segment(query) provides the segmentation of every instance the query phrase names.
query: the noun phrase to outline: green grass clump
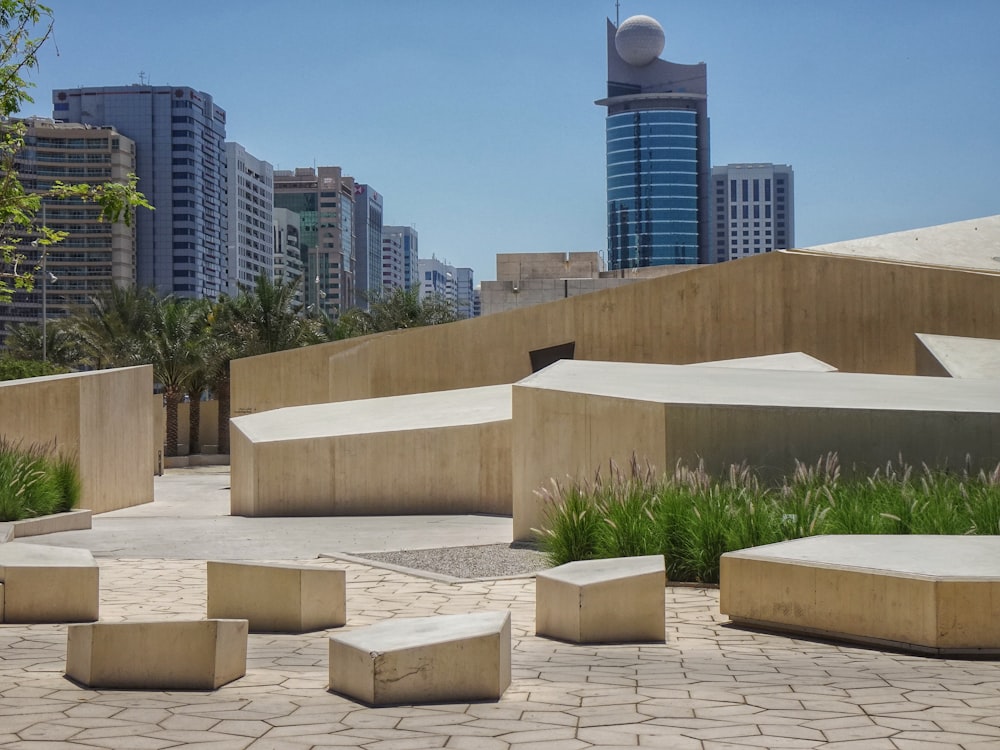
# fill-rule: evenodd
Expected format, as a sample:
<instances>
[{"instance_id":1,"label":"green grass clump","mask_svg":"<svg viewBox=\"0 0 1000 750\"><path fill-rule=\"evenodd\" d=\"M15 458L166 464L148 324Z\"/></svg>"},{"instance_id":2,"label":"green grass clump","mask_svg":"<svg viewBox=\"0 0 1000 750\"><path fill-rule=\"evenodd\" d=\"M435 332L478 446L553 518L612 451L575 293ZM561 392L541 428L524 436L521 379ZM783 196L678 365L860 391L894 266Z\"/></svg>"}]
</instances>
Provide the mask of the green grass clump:
<instances>
[{"instance_id":1,"label":"green grass clump","mask_svg":"<svg viewBox=\"0 0 1000 750\"><path fill-rule=\"evenodd\" d=\"M69 510L79 502L81 482L75 460L56 454L51 444L32 444L27 446L0 437L0 521L12 521L52 514Z\"/></svg>"},{"instance_id":2,"label":"green grass clump","mask_svg":"<svg viewBox=\"0 0 1000 750\"><path fill-rule=\"evenodd\" d=\"M716 583L719 577L719 558L724 552L818 534L1000 534L1000 465L991 472L945 471L923 466L919 472L902 462L889 464L870 474L843 479L835 453L810 464L797 462L792 473L766 486L755 471L744 465L733 465L722 478L710 476L701 463L695 469L679 464L671 475L657 476L633 458L629 471L622 472L612 463L606 478L597 473L593 481L554 487L545 493L547 507L543 528L538 531L541 547L553 565L581 559L663 554L670 580Z\"/></svg>"}]
</instances>

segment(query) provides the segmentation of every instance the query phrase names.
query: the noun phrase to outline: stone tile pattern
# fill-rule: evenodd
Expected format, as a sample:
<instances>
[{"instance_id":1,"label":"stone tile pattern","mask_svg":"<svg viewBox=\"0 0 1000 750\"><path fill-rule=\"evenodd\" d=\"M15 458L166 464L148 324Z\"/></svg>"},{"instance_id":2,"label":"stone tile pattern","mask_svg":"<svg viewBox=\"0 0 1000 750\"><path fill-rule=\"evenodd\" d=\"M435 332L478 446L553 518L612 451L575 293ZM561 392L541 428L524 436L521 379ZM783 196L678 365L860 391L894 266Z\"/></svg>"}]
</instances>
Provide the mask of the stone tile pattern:
<instances>
[{"instance_id":1,"label":"stone tile pattern","mask_svg":"<svg viewBox=\"0 0 1000 750\"><path fill-rule=\"evenodd\" d=\"M178 747L218 750L303 750L340 747L392 750L411 748L546 749L661 747L706 750L740 750L746 748L830 748L834 750L931 750L1000 747L1000 663L933 659L731 629L719 614L717 590L667 587L665 644L579 646L534 637L534 581L529 578L450 584L360 565L348 565L349 629L391 618L508 608L512 615L513 683L499 702L370 709L327 691L327 631L296 635L250 635L247 676L213 692L102 691L79 688L63 678L66 637L65 625L0 625L0 747L9 750L155 750ZM102 618L112 620L203 617L206 586L203 561L101 560ZM343 562L318 560L309 564L343 566Z\"/></svg>"}]
</instances>

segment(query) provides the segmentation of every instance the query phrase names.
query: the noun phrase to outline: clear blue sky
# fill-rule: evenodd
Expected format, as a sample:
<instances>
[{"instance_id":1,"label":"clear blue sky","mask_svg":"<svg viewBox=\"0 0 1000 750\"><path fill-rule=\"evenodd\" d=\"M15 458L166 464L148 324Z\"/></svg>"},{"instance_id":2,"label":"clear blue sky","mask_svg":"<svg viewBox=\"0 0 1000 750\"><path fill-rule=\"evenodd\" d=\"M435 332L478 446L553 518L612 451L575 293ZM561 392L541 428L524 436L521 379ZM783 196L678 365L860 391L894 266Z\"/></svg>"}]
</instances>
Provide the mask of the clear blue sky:
<instances>
[{"instance_id":1,"label":"clear blue sky","mask_svg":"<svg viewBox=\"0 0 1000 750\"><path fill-rule=\"evenodd\" d=\"M475 269L477 281L494 278L497 252L605 250L604 109L592 103L606 92L605 17L615 18L614 0L286 0L131 0L46 0L54 8L56 34L33 77L35 103L22 113L50 116L52 88L130 84L143 72L154 85L186 85L208 92L227 112L227 136L277 168L335 164L383 194L387 224L416 224L422 253ZM785 0L621 1L621 18L642 13L658 18L666 33L665 59L708 64L712 163L770 162L791 164L795 171L796 243L799 247L1000 213L1000 2L996 0Z\"/></svg>"}]
</instances>

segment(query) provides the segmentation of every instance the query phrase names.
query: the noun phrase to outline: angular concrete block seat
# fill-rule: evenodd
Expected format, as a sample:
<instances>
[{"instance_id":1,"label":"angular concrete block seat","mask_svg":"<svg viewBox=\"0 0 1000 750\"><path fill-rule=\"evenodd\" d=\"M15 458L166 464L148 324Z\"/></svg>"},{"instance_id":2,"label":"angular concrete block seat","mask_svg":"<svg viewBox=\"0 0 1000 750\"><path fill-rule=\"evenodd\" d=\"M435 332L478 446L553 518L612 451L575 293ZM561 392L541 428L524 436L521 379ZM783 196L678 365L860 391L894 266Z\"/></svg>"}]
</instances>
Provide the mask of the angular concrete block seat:
<instances>
[{"instance_id":1,"label":"angular concrete block seat","mask_svg":"<svg viewBox=\"0 0 1000 750\"><path fill-rule=\"evenodd\" d=\"M207 566L207 617L248 619L250 632L304 632L344 626L346 619L345 570L334 568L256 563L208 561Z\"/></svg>"},{"instance_id":2,"label":"angular concrete block seat","mask_svg":"<svg viewBox=\"0 0 1000 750\"><path fill-rule=\"evenodd\" d=\"M88 687L103 688L172 690L178 689L213 690L246 674L246 663L248 624L246 620L210 620L115 622L102 622L68 626L66 676Z\"/></svg>"},{"instance_id":3,"label":"angular concrete block seat","mask_svg":"<svg viewBox=\"0 0 1000 750\"><path fill-rule=\"evenodd\" d=\"M571 562L536 574L536 634L576 643L660 642L665 641L665 563L662 555L590 560Z\"/></svg>"},{"instance_id":4,"label":"angular concrete block seat","mask_svg":"<svg viewBox=\"0 0 1000 750\"><path fill-rule=\"evenodd\" d=\"M938 655L983 655L1000 653L1000 536L836 535L804 538L727 553L720 560L720 612L729 616L735 624L791 633L828 637Z\"/></svg>"},{"instance_id":5,"label":"angular concrete block seat","mask_svg":"<svg viewBox=\"0 0 1000 750\"><path fill-rule=\"evenodd\" d=\"M389 620L350 632L331 636L329 648L329 689L373 706L451 701L462 702L500 698L511 682L511 641L509 612L484 612L480 613Z\"/></svg>"},{"instance_id":6,"label":"angular concrete block seat","mask_svg":"<svg viewBox=\"0 0 1000 750\"><path fill-rule=\"evenodd\" d=\"M87 550L14 542L0 543L0 623L51 623L92 621L98 619L99 599L99 569L91 553Z\"/></svg>"}]
</instances>

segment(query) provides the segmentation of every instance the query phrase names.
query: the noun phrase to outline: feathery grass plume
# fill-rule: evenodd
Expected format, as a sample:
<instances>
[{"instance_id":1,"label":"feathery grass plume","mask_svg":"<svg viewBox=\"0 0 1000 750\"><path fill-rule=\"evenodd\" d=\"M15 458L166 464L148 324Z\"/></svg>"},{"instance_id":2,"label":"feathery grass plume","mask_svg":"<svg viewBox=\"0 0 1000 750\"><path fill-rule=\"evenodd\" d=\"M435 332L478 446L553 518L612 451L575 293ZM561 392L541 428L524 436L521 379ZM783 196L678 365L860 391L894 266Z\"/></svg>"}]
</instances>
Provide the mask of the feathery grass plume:
<instances>
[{"instance_id":1,"label":"feathery grass plume","mask_svg":"<svg viewBox=\"0 0 1000 750\"><path fill-rule=\"evenodd\" d=\"M1000 462L990 473L982 469L975 478L967 483L965 502L966 515L970 522L971 528L974 534L995 535L1000 534Z\"/></svg>"},{"instance_id":2,"label":"feathery grass plume","mask_svg":"<svg viewBox=\"0 0 1000 750\"><path fill-rule=\"evenodd\" d=\"M0 437L0 520L11 521L55 513L59 503L59 489L52 475L49 456L52 450L51 444L33 444L25 446L20 442L15 442Z\"/></svg>"},{"instance_id":3,"label":"feathery grass plume","mask_svg":"<svg viewBox=\"0 0 1000 750\"><path fill-rule=\"evenodd\" d=\"M76 508L79 504L82 492L82 482L79 471L77 457L58 453L51 459L51 471L59 492L59 502L55 512L66 512Z\"/></svg>"},{"instance_id":4,"label":"feathery grass plume","mask_svg":"<svg viewBox=\"0 0 1000 750\"><path fill-rule=\"evenodd\" d=\"M540 545L548 562L553 566L576 560L590 559L596 556L600 531L601 520L587 489L572 484L564 490L557 481L552 479L552 491L545 489L539 493L548 501L544 513L543 529L535 531Z\"/></svg>"}]
</instances>

